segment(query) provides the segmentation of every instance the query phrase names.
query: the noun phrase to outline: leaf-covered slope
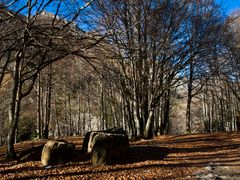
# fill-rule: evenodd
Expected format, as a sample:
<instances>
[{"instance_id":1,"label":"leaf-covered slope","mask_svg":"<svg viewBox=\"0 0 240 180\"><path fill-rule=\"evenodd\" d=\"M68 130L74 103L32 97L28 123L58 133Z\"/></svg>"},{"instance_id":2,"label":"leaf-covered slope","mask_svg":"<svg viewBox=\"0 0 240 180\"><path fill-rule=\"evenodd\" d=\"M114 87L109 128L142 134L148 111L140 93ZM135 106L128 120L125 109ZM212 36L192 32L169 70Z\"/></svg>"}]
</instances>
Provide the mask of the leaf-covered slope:
<instances>
[{"instance_id":1,"label":"leaf-covered slope","mask_svg":"<svg viewBox=\"0 0 240 180\"><path fill-rule=\"evenodd\" d=\"M225 167L234 166L235 170L239 168L239 164L240 156L239 152L240 148L240 133L213 133L211 134L200 134L176 136L160 136L151 140L142 140L131 142L129 153L125 159L118 160L115 165L98 167L99 166L92 166L88 160L83 160L79 162L73 162L63 165L55 166L48 169L42 167L40 161L20 162L4 162L4 155L5 147L0 147L0 155L1 159L0 168L0 179L8 179L21 178L25 179L36 178L40 179L43 178L57 179L62 178L83 179L163 179L167 178L174 179L196 179L200 176L210 177L211 176L215 177L218 175L209 173L211 170L209 166L216 168L218 173L223 173L218 168ZM29 141L22 143L16 144L16 151L19 153L34 146L42 145L46 141ZM75 143L77 148L80 149L82 144L82 138L76 137L67 138L68 141ZM238 176L235 172L233 170L233 177Z\"/></svg>"}]
</instances>

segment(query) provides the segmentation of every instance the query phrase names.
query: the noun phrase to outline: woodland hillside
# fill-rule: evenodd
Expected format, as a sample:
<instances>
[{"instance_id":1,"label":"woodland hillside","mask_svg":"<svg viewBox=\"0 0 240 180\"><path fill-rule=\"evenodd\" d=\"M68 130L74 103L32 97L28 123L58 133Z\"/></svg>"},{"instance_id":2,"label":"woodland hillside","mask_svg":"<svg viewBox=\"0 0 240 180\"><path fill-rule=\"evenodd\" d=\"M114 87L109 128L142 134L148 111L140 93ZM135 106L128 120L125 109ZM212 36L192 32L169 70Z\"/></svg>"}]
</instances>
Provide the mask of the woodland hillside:
<instances>
[{"instance_id":1,"label":"woodland hillside","mask_svg":"<svg viewBox=\"0 0 240 180\"><path fill-rule=\"evenodd\" d=\"M211 0L197 1L181 0L147 0L131 1L125 0L53 1L38 0L12 1L5 0L0 3L0 97L1 101L0 110L0 145L7 145L7 155L11 160L16 158L14 144L21 141L72 136L83 136L89 130L103 130L115 126L124 128L131 139L150 139L156 136L169 134L178 135L196 133L236 131L240 129L240 94L239 89L240 66L239 62L240 22L240 11L236 10L229 15L225 14L221 4Z\"/></svg>"}]
</instances>

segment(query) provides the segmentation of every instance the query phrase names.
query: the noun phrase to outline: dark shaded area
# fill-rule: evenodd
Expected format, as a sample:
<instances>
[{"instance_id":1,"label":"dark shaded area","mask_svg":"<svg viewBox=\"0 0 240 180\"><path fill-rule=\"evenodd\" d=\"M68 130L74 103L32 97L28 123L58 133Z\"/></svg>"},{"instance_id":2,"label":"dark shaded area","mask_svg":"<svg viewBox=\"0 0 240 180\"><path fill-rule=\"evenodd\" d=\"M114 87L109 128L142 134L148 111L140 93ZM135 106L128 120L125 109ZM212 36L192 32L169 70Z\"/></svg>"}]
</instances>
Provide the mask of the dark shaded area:
<instances>
[{"instance_id":1,"label":"dark shaded area","mask_svg":"<svg viewBox=\"0 0 240 180\"><path fill-rule=\"evenodd\" d=\"M139 146L131 146L126 156L122 156L118 158L114 158L112 163L110 164L128 164L133 163L142 162L150 160L162 160L171 152L176 151L176 148L175 150L164 147L148 146L141 145L143 146L137 145ZM35 147L22 152L19 155L19 160L20 162L33 161L40 161L41 159L41 154L43 146L43 145ZM79 150L75 150L75 152L68 157L70 163L71 162L80 162L89 161L90 159L90 154L85 154L85 152L81 149L77 149Z\"/></svg>"},{"instance_id":2,"label":"dark shaded area","mask_svg":"<svg viewBox=\"0 0 240 180\"><path fill-rule=\"evenodd\" d=\"M236 138L237 140L239 137L240 133L238 132L233 133L235 132L227 133L228 132L224 133L211 133L211 136L209 133L201 134L197 134L187 135L189 134L174 136L168 141L169 144L174 143L189 143L196 142L194 143L203 142L208 142L215 143L219 144L225 142L223 143L229 142L230 144L232 140Z\"/></svg>"},{"instance_id":3,"label":"dark shaded area","mask_svg":"<svg viewBox=\"0 0 240 180\"><path fill-rule=\"evenodd\" d=\"M138 145L136 146L132 146L130 147L128 152L125 157L120 158L116 158L113 160L113 164L129 164L133 163L142 162L150 160L163 160L170 152L169 148L164 147L148 146L142 145Z\"/></svg>"},{"instance_id":4,"label":"dark shaded area","mask_svg":"<svg viewBox=\"0 0 240 180\"><path fill-rule=\"evenodd\" d=\"M211 151L215 152L219 150L229 150L233 149L240 148L240 144L223 145L220 145L212 144L212 146L201 146L194 148L170 148L170 151L173 153L180 153L187 152L185 153L194 152L211 152Z\"/></svg>"},{"instance_id":5,"label":"dark shaded area","mask_svg":"<svg viewBox=\"0 0 240 180\"><path fill-rule=\"evenodd\" d=\"M71 162L83 162L91 160L90 159L90 154L86 154L82 149L78 149L76 150L75 150L74 154L72 156Z\"/></svg>"}]
</instances>

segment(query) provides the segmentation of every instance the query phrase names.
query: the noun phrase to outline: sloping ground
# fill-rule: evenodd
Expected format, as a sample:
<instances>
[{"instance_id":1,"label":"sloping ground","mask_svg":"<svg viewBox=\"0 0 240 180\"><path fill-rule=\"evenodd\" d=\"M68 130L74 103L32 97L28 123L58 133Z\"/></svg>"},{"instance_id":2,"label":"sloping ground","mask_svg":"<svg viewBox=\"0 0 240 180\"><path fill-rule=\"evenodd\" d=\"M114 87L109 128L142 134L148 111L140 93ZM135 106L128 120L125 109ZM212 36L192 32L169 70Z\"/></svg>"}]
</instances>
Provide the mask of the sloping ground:
<instances>
[{"instance_id":1,"label":"sloping ground","mask_svg":"<svg viewBox=\"0 0 240 180\"><path fill-rule=\"evenodd\" d=\"M130 150L126 158L117 161L115 165L103 166L92 166L88 160L83 160L79 162L73 162L63 165L55 166L48 169L42 167L40 161L18 162L4 162L5 147L0 147L0 179L86 179L96 179L100 180L115 179L197 179L240 179L239 167L240 167L240 133L213 133L211 134L201 134L177 136L160 136L151 140L142 140L134 142L131 142ZM43 144L43 141L23 142L15 146L18 153L30 148ZM82 138L75 137L66 139L74 143L79 150L82 144Z\"/></svg>"}]
</instances>

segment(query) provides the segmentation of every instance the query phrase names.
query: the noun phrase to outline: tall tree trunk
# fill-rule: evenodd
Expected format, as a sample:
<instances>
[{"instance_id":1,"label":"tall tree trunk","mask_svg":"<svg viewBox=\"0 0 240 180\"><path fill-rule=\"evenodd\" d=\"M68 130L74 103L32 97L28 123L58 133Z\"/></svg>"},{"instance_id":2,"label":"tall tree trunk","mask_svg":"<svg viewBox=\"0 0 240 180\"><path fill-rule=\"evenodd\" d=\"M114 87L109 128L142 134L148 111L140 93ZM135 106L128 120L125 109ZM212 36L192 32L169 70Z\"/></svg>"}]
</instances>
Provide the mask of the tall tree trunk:
<instances>
[{"instance_id":1,"label":"tall tree trunk","mask_svg":"<svg viewBox=\"0 0 240 180\"><path fill-rule=\"evenodd\" d=\"M83 116L82 129L83 134L87 133L86 132L86 104L85 102L83 112Z\"/></svg>"},{"instance_id":2,"label":"tall tree trunk","mask_svg":"<svg viewBox=\"0 0 240 180\"><path fill-rule=\"evenodd\" d=\"M187 103L186 118L186 131L189 133L191 133L191 109L192 97L192 93L193 77L193 63L191 59L189 66L190 65L189 71L190 75L189 73L188 89Z\"/></svg>"},{"instance_id":3,"label":"tall tree trunk","mask_svg":"<svg viewBox=\"0 0 240 180\"><path fill-rule=\"evenodd\" d=\"M52 90L52 65L51 63L48 67L48 71L47 84L47 88L46 105L46 118L45 122L44 135L43 135L45 140L46 139L47 139L49 135L49 126L51 118L51 106Z\"/></svg>"},{"instance_id":4,"label":"tall tree trunk","mask_svg":"<svg viewBox=\"0 0 240 180\"><path fill-rule=\"evenodd\" d=\"M9 113L10 126L7 138L7 158L12 159L16 159L17 156L16 155L14 148L15 138L16 138L15 136L18 123L20 110L21 94L20 96L21 91L20 74L20 58L16 60L16 61L14 69L13 85L12 92L12 97Z\"/></svg>"},{"instance_id":5,"label":"tall tree trunk","mask_svg":"<svg viewBox=\"0 0 240 180\"><path fill-rule=\"evenodd\" d=\"M41 73L39 73L38 85L37 90L37 111L38 127L38 138L41 139L42 137L42 115L41 108L42 102L41 104L42 100L42 96L41 85Z\"/></svg>"},{"instance_id":6,"label":"tall tree trunk","mask_svg":"<svg viewBox=\"0 0 240 180\"><path fill-rule=\"evenodd\" d=\"M57 106L57 100L55 96L55 102L54 100L55 108L56 121L57 131L58 137L62 136L61 135L60 127L59 120L59 114Z\"/></svg>"},{"instance_id":7,"label":"tall tree trunk","mask_svg":"<svg viewBox=\"0 0 240 180\"><path fill-rule=\"evenodd\" d=\"M68 95L68 108L69 122L69 132L71 137L74 133L73 127L72 112L71 100L71 96L69 92Z\"/></svg>"},{"instance_id":8,"label":"tall tree trunk","mask_svg":"<svg viewBox=\"0 0 240 180\"><path fill-rule=\"evenodd\" d=\"M65 96L67 96L64 92L64 118L65 128L63 129L65 129L64 133L65 131L65 136L69 136L69 131L68 124L69 126L68 120L67 105L67 97Z\"/></svg>"},{"instance_id":9,"label":"tall tree trunk","mask_svg":"<svg viewBox=\"0 0 240 180\"><path fill-rule=\"evenodd\" d=\"M105 122L106 119L105 114L105 109L104 94L103 84L102 82L98 83L100 84L100 105L101 103L100 110L100 117L102 125L100 129L104 130L105 128L106 123Z\"/></svg>"},{"instance_id":10,"label":"tall tree trunk","mask_svg":"<svg viewBox=\"0 0 240 180\"><path fill-rule=\"evenodd\" d=\"M163 109L163 117L160 129L160 133L161 135L164 134L168 134L169 127L169 123L170 107L170 89L168 89L167 91L166 89L165 96L164 101L165 101Z\"/></svg>"},{"instance_id":11,"label":"tall tree trunk","mask_svg":"<svg viewBox=\"0 0 240 180\"><path fill-rule=\"evenodd\" d=\"M88 95L87 99L88 109L88 130L91 130L92 129L92 125L91 112L91 103L90 99L91 101L90 96L90 84L88 87Z\"/></svg>"},{"instance_id":12,"label":"tall tree trunk","mask_svg":"<svg viewBox=\"0 0 240 180\"><path fill-rule=\"evenodd\" d=\"M80 129L81 123L81 103L80 105L81 102L80 95L78 92L78 118L77 127L77 131L78 135L83 135L83 132L81 132L81 127Z\"/></svg>"},{"instance_id":13,"label":"tall tree trunk","mask_svg":"<svg viewBox=\"0 0 240 180\"><path fill-rule=\"evenodd\" d=\"M18 123L20 111L20 100L21 102L19 95L19 91L17 94L17 98L15 103L15 108L10 110L10 123L11 121L10 128L8 133L7 142L7 158L12 159L12 160L17 158L14 148L14 144L16 140L16 131Z\"/></svg>"},{"instance_id":14,"label":"tall tree trunk","mask_svg":"<svg viewBox=\"0 0 240 180\"><path fill-rule=\"evenodd\" d=\"M208 119L208 112L207 103L206 96L207 92L203 92L205 93L202 95L202 104L203 114L204 128L204 132L208 132L210 131L209 128L208 122L209 124Z\"/></svg>"}]
</instances>

